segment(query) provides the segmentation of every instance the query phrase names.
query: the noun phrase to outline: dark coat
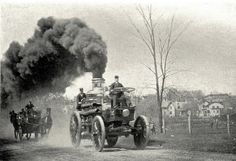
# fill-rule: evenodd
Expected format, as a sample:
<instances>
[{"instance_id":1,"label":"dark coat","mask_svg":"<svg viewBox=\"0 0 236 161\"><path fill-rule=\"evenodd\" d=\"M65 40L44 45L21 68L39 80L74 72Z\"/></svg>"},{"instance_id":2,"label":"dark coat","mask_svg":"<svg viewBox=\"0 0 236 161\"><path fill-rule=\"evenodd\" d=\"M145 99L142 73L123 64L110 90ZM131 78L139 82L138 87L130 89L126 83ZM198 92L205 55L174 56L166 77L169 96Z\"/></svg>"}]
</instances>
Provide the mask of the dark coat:
<instances>
[{"instance_id":1,"label":"dark coat","mask_svg":"<svg viewBox=\"0 0 236 161\"><path fill-rule=\"evenodd\" d=\"M82 99L86 98L86 94L84 93L79 93L77 96L77 103L82 101Z\"/></svg>"},{"instance_id":2,"label":"dark coat","mask_svg":"<svg viewBox=\"0 0 236 161\"><path fill-rule=\"evenodd\" d=\"M117 82L115 82L111 84L110 87L110 91L111 89L110 95L116 95L118 98L122 96L123 94L123 92L121 91L118 92L117 90L116 92L112 91L112 90L117 87L124 87L121 83Z\"/></svg>"},{"instance_id":3,"label":"dark coat","mask_svg":"<svg viewBox=\"0 0 236 161\"><path fill-rule=\"evenodd\" d=\"M31 103L27 104L26 107L25 105L26 109L30 110L28 109L33 109L34 105Z\"/></svg>"},{"instance_id":4,"label":"dark coat","mask_svg":"<svg viewBox=\"0 0 236 161\"><path fill-rule=\"evenodd\" d=\"M123 85L122 84L118 82L115 82L111 84L110 87L111 90L117 87L123 87Z\"/></svg>"}]
</instances>

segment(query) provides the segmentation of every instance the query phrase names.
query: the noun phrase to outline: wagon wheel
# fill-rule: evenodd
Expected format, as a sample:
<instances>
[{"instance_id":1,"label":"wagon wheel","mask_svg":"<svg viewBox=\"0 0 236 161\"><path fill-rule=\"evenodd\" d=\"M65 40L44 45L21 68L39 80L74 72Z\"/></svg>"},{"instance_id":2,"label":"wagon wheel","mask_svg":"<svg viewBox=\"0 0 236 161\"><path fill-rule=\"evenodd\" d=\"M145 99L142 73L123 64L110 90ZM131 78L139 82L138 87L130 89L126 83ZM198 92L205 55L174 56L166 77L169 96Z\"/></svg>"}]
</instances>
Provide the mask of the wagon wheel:
<instances>
[{"instance_id":1,"label":"wagon wheel","mask_svg":"<svg viewBox=\"0 0 236 161\"><path fill-rule=\"evenodd\" d=\"M23 136L23 132L21 126L18 130L19 141L20 140L22 140Z\"/></svg>"},{"instance_id":2,"label":"wagon wheel","mask_svg":"<svg viewBox=\"0 0 236 161\"><path fill-rule=\"evenodd\" d=\"M73 113L71 117L70 124L70 131L71 141L74 147L78 147L80 145L81 137L81 131L82 127L81 123L81 119L80 115L78 111L77 111Z\"/></svg>"},{"instance_id":3,"label":"wagon wheel","mask_svg":"<svg viewBox=\"0 0 236 161\"><path fill-rule=\"evenodd\" d=\"M106 141L107 140L108 147L112 147L115 146L116 142L117 144L118 136L113 136L111 137L107 137Z\"/></svg>"},{"instance_id":4,"label":"wagon wheel","mask_svg":"<svg viewBox=\"0 0 236 161\"><path fill-rule=\"evenodd\" d=\"M97 116L93 119L92 128L92 140L96 150L100 152L103 150L105 139L105 127L104 122L101 116Z\"/></svg>"},{"instance_id":5,"label":"wagon wheel","mask_svg":"<svg viewBox=\"0 0 236 161\"><path fill-rule=\"evenodd\" d=\"M26 137L28 141L31 137L31 133L27 133L26 136Z\"/></svg>"},{"instance_id":6,"label":"wagon wheel","mask_svg":"<svg viewBox=\"0 0 236 161\"><path fill-rule=\"evenodd\" d=\"M140 116L135 120L134 127L137 131L134 135L134 142L137 148L140 149L144 149L146 146L149 140L149 136L150 132L148 122L146 117L142 115Z\"/></svg>"}]
</instances>

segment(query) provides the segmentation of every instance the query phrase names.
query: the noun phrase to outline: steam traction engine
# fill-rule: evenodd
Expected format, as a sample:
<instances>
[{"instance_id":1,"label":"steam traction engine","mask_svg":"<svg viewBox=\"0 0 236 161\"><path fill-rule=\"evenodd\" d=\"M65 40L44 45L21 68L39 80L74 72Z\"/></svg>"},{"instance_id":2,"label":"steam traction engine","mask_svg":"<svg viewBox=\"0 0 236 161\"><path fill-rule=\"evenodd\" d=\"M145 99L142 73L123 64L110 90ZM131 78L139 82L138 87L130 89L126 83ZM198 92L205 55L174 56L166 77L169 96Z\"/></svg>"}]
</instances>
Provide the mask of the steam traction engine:
<instances>
[{"instance_id":1,"label":"steam traction engine","mask_svg":"<svg viewBox=\"0 0 236 161\"><path fill-rule=\"evenodd\" d=\"M70 133L71 139L73 146L77 147L80 145L81 139L86 138L91 138L96 150L98 151L102 151L106 140L109 147L113 147L116 143L119 136L126 136L133 135L135 144L138 149L142 149L146 147L149 139L149 127L148 122L146 117L142 115L138 117L134 120L135 106L131 103L130 98L131 93L136 89L128 87L123 88L115 88L112 95L115 96L121 92L124 94L125 101L117 102L116 103L117 99L112 98L108 90L104 86L105 79L101 78L93 78L92 82L93 86L92 90L87 93L87 98L83 102L81 106L83 110L79 111L77 110L72 113L70 123ZM134 121L134 125L132 127L130 124L131 121ZM111 105L111 99L113 99L113 105Z\"/></svg>"}]
</instances>

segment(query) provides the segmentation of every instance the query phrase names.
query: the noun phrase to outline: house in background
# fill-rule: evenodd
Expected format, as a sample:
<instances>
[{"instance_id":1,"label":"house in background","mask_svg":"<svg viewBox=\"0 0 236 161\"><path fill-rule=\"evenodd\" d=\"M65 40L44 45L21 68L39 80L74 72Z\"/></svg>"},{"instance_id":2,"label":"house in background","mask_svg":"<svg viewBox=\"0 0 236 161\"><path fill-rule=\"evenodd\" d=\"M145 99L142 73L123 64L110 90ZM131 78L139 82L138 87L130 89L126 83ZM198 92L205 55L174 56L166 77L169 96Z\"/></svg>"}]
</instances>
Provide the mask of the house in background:
<instances>
[{"instance_id":1,"label":"house in background","mask_svg":"<svg viewBox=\"0 0 236 161\"><path fill-rule=\"evenodd\" d=\"M199 105L199 111L198 116L201 117L210 117L219 116L225 113L225 112L229 112L232 108L227 100L228 98L229 100L230 96L229 94L209 94L202 98L202 102L204 102Z\"/></svg>"},{"instance_id":2,"label":"house in background","mask_svg":"<svg viewBox=\"0 0 236 161\"><path fill-rule=\"evenodd\" d=\"M173 102L164 100L162 103L163 115L167 117L183 117L187 116L188 110L185 106L187 103L188 102L181 102L177 101Z\"/></svg>"},{"instance_id":3,"label":"house in background","mask_svg":"<svg viewBox=\"0 0 236 161\"><path fill-rule=\"evenodd\" d=\"M174 106L172 102L164 100L162 103L162 108L163 116L166 117L175 117L176 113L175 107Z\"/></svg>"},{"instance_id":4,"label":"house in background","mask_svg":"<svg viewBox=\"0 0 236 161\"><path fill-rule=\"evenodd\" d=\"M224 109L224 105L220 102L210 102L206 101L200 105L199 106L199 117L212 117L221 115L222 110Z\"/></svg>"},{"instance_id":5,"label":"house in background","mask_svg":"<svg viewBox=\"0 0 236 161\"><path fill-rule=\"evenodd\" d=\"M181 101L183 102L177 101L173 103L174 108L175 106L176 112L175 116L180 117L182 117L187 116L188 110L185 106L187 103L186 101Z\"/></svg>"}]
</instances>

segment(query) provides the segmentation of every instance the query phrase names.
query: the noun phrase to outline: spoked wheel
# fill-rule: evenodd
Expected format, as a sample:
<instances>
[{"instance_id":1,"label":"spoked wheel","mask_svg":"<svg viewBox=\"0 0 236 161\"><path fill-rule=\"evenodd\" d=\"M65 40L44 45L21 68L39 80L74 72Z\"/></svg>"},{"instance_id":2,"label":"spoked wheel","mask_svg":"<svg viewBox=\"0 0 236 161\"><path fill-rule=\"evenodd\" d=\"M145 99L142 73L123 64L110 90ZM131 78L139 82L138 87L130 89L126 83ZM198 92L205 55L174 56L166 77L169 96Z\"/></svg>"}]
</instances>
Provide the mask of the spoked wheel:
<instances>
[{"instance_id":1,"label":"spoked wheel","mask_svg":"<svg viewBox=\"0 0 236 161\"><path fill-rule=\"evenodd\" d=\"M26 137L28 141L31 137L31 133L27 133L26 136Z\"/></svg>"},{"instance_id":2,"label":"spoked wheel","mask_svg":"<svg viewBox=\"0 0 236 161\"><path fill-rule=\"evenodd\" d=\"M74 147L78 147L80 145L81 139L81 130L82 128L81 119L80 115L78 111L77 111L73 113L71 117L70 124L70 131L71 141Z\"/></svg>"},{"instance_id":3,"label":"spoked wheel","mask_svg":"<svg viewBox=\"0 0 236 161\"><path fill-rule=\"evenodd\" d=\"M23 139L23 133L22 128L19 128L18 130L18 134L19 138L18 136L19 140L21 140Z\"/></svg>"},{"instance_id":4,"label":"spoked wheel","mask_svg":"<svg viewBox=\"0 0 236 161\"><path fill-rule=\"evenodd\" d=\"M93 119L92 128L92 140L95 147L95 151L96 150L100 152L103 150L105 141L105 127L104 122L101 116L97 116Z\"/></svg>"},{"instance_id":5,"label":"spoked wheel","mask_svg":"<svg viewBox=\"0 0 236 161\"><path fill-rule=\"evenodd\" d=\"M140 149L144 149L146 146L149 140L149 137L150 131L147 119L145 116L142 115L140 116L135 120L134 127L137 131L134 135L134 142L137 148Z\"/></svg>"},{"instance_id":6,"label":"spoked wheel","mask_svg":"<svg viewBox=\"0 0 236 161\"><path fill-rule=\"evenodd\" d=\"M118 136L113 136L111 137L107 137L106 141L107 140L108 147L112 147L115 146L116 142L117 144Z\"/></svg>"}]
</instances>

